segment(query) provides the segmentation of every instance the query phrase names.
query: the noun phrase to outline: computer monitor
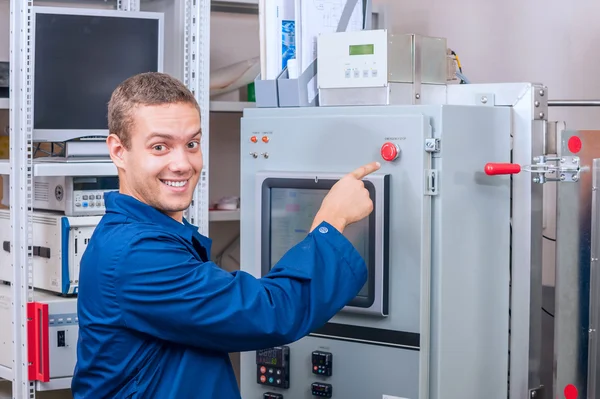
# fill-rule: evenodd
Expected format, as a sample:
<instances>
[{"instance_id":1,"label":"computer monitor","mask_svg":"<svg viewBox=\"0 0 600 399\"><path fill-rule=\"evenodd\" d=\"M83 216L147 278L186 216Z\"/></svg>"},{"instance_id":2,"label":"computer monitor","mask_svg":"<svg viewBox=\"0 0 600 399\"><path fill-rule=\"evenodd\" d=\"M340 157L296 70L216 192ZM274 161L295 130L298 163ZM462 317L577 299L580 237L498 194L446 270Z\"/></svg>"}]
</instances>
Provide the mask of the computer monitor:
<instances>
[{"instance_id":1,"label":"computer monitor","mask_svg":"<svg viewBox=\"0 0 600 399\"><path fill-rule=\"evenodd\" d=\"M114 89L125 79L142 72L163 72L164 18L162 13L138 12L125 12L113 10L48 7L37 7L33 7L33 81L34 103L33 133L35 141L61 142L84 137L104 137L108 136L107 104Z\"/></svg>"},{"instance_id":2,"label":"computer monitor","mask_svg":"<svg viewBox=\"0 0 600 399\"><path fill-rule=\"evenodd\" d=\"M290 249L306 237L323 200L331 188L339 179L333 176L303 177L282 172L257 176L261 185L260 236L262 274L267 274L284 255ZM385 176L376 175L364 180L364 184L374 204L374 211L367 217L346 227L343 234L353 245L366 264L368 272L367 281L355 298L346 307L347 311L380 315L387 315L388 246L387 239L389 229L387 216L389 179Z\"/></svg>"}]
</instances>

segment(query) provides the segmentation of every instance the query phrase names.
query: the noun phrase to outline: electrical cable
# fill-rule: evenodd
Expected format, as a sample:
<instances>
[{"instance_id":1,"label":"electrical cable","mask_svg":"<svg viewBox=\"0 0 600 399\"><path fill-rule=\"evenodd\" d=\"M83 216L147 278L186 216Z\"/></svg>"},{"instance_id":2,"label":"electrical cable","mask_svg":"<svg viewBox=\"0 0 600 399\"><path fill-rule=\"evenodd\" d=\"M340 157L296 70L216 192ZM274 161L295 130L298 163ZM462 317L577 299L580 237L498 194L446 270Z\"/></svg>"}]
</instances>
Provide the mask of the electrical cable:
<instances>
[{"instance_id":1,"label":"electrical cable","mask_svg":"<svg viewBox=\"0 0 600 399\"><path fill-rule=\"evenodd\" d=\"M469 84L470 82L463 73L462 66L459 57L455 51L454 50L450 50L450 54L455 58L457 64L458 70L458 72L456 72L456 76L461 80L460 84Z\"/></svg>"}]
</instances>

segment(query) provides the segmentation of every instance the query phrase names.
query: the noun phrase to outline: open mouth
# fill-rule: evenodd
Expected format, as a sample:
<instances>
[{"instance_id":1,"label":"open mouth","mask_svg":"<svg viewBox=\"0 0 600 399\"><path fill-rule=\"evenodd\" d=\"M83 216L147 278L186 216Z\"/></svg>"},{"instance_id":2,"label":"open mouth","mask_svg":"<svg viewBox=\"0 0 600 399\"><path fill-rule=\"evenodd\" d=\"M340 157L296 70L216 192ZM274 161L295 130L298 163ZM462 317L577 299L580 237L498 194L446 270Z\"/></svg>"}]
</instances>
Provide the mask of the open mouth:
<instances>
[{"instance_id":1,"label":"open mouth","mask_svg":"<svg viewBox=\"0 0 600 399\"><path fill-rule=\"evenodd\" d=\"M166 180L160 179L161 182L166 185L170 187L177 188L181 188L185 187L188 183L189 179L187 180Z\"/></svg>"}]
</instances>

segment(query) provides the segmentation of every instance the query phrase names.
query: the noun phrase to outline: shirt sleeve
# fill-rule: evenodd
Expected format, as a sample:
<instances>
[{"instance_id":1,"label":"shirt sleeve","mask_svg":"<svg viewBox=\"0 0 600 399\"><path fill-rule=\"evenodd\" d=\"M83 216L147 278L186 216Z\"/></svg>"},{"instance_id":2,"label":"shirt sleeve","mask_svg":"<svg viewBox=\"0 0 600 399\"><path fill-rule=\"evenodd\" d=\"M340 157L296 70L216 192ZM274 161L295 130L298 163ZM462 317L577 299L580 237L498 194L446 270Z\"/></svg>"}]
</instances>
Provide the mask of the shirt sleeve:
<instances>
[{"instance_id":1,"label":"shirt sleeve","mask_svg":"<svg viewBox=\"0 0 600 399\"><path fill-rule=\"evenodd\" d=\"M364 261L349 241L332 226L324 222L299 243L288 251L268 274L260 279L242 271L229 273L212 262L199 262L179 240L166 234L159 235L144 233L138 234L128 246L129 253L121 259L121 266L117 273L117 291L124 322L128 328L171 342L225 352L239 352L286 344L296 341L323 325L355 297L366 282L367 272Z\"/></svg>"}]
</instances>

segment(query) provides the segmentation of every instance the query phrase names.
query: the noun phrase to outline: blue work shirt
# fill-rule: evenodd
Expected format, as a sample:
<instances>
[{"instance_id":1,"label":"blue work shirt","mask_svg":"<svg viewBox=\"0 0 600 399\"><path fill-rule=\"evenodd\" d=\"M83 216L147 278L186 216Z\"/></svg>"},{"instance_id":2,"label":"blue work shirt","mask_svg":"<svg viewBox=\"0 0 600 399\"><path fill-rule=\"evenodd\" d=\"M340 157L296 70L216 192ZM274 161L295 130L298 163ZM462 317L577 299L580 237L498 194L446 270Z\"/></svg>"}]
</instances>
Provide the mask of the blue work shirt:
<instances>
[{"instance_id":1,"label":"blue work shirt","mask_svg":"<svg viewBox=\"0 0 600 399\"><path fill-rule=\"evenodd\" d=\"M150 399L241 398L228 353L253 350L292 343L323 325L357 295L368 277L365 263L351 243L331 225L323 223L282 257L269 274L259 279L245 272L227 272L209 260L211 240L198 233L197 228L186 222L181 223L130 196L114 192L105 194L106 213L98 224L81 261L78 304L79 332L76 366L72 383L74 399Z\"/></svg>"}]
</instances>

